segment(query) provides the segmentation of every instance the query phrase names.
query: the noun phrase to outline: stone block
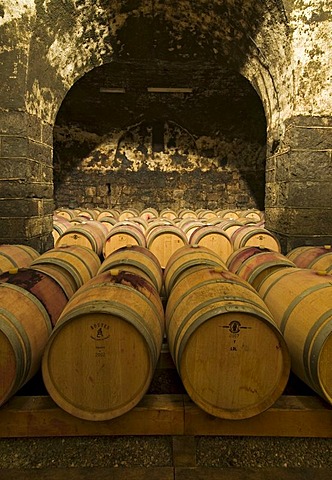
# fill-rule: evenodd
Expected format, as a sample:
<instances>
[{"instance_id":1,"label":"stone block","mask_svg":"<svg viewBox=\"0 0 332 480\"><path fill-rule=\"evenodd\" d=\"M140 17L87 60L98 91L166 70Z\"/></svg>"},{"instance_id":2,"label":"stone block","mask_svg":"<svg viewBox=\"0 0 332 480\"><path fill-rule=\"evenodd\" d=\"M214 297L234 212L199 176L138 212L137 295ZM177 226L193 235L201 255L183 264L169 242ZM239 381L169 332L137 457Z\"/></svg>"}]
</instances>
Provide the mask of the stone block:
<instances>
[{"instance_id":1,"label":"stone block","mask_svg":"<svg viewBox=\"0 0 332 480\"><path fill-rule=\"evenodd\" d=\"M28 157L28 140L26 137L16 136L3 136L2 139L2 152L1 150L2 157L10 158L21 157Z\"/></svg>"},{"instance_id":2,"label":"stone block","mask_svg":"<svg viewBox=\"0 0 332 480\"><path fill-rule=\"evenodd\" d=\"M51 147L47 145L37 142L33 140L29 140L29 151L28 156L32 159L38 161L43 164L50 165L52 165L53 161L53 152Z\"/></svg>"},{"instance_id":3,"label":"stone block","mask_svg":"<svg viewBox=\"0 0 332 480\"><path fill-rule=\"evenodd\" d=\"M44 144L50 146L48 147L53 147L53 126L49 125L48 123L42 122L41 125L41 142Z\"/></svg>"},{"instance_id":4,"label":"stone block","mask_svg":"<svg viewBox=\"0 0 332 480\"><path fill-rule=\"evenodd\" d=\"M303 180L312 180L321 181L332 180L332 163L331 152L321 152L310 151L306 152L298 152L293 154L290 171L290 179Z\"/></svg>"},{"instance_id":5,"label":"stone block","mask_svg":"<svg viewBox=\"0 0 332 480\"><path fill-rule=\"evenodd\" d=\"M314 117L309 117L311 120L311 125L307 124L299 123L295 124L288 129L287 134L283 142L292 149L309 150L319 150L319 151L332 149L332 123L328 126L317 125L317 123ZM309 123L308 119L307 123Z\"/></svg>"},{"instance_id":6,"label":"stone block","mask_svg":"<svg viewBox=\"0 0 332 480\"><path fill-rule=\"evenodd\" d=\"M0 198L0 209L2 217L27 217L37 215L39 214L39 201L32 199L20 199L14 198L6 199Z\"/></svg>"},{"instance_id":7,"label":"stone block","mask_svg":"<svg viewBox=\"0 0 332 480\"><path fill-rule=\"evenodd\" d=\"M297 181L289 183L289 189L288 200L287 204L289 207L312 208L313 206L316 208L323 208L331 206L331 183L324 181L319 182L315 181Z\"/></svg>"}]
</instances>

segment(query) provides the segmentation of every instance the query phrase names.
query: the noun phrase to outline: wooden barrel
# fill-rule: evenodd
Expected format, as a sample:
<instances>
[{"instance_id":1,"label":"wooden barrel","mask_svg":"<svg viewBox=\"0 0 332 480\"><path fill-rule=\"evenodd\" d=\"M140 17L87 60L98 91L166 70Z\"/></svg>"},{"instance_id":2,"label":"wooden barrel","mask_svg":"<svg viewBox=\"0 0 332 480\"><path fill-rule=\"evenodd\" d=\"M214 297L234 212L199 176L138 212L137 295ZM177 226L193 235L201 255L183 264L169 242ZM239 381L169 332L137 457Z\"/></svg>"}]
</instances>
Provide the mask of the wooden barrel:
<instances>
[{"instance_id":1,"label":"wooden barrel","mask_svg":"<svg viewBox=\"0 0 332 480\"><path fill-rule=\"evenodd\" d=\"M217 218L217 214L212 210L210 209L202 209L197 215L198 218L203 219L212 219Z\"/></svg>"},{"instance_id":2,"label":"wooden barrel","mask_svg":"<svg viewBox=\"0 0 332 480\"><path fill-rule=\"evenodd\" d=\"M56 281L48 275L42 272L39 272L33 269L23 268L19 269L14 269L0 275L0 283L7 283L21 288L29 292L37 298L43 305L49 317L51 324L54 326L68 301L68 297L57 281Z\"/></svg>"},{"instance_id":3,"label":"wooden barrel","mask_svg":"<svg viewBox=\"0 0 332 480\"><path fill-rule=\"evenodd\" d=\"M139 215L139 211L135 208L129 208L121 211L118 218L119 221L124 221L132 218L133 217L138 217Z\"/></svg>"},{"instance_id":4,"label":"wooden barrel","mask_svg":"<svg viewBox=\"0 0 332 480\"><path fill-rule=\"evenodd\" d=\"M80 224L81 225L76 225L66 230L56 242L54 247L60 247L63 245L69 245L82 246L90 249L94 251L97 255L101 255L106 235L100 227L99 225L103 225L101 222L87 221ZM104 225L104 231L108 231Z\"/></svg>"},{"instance_id":5,"label":"wooden barrel","mask_svg":"<svg viewBox=\"0 0 332 480\"><path fill-rule=\"evenodd\" d=\"M5 272L13 268L18 268L29 267L34 260L39 257L40 254L33 248L29 246L25 245L13 244L14 245L6 244L2 244L0 247L0 273Z\"/></svg>"},{"instance_id":6,"label":"wooden barrel","mask_svg":"<svg viewBox=\"0 0 332 480\"><path fill-rule=\"evenodd\" d=\"M115 209L104 209L103 211L102 209L98 215L97 220L100 221L104 218L106 217L110 217L115 219L117 220L120 212Z\"/></svg>"},{"instance_id":7,"label":"wooden barrel","mask_svg":"<svg viewBox=\"0 0 332 480\"><path fill-rule=\"evenodd\" d=\"M179 227L183 230L187 237L188 241L189 241L194 231L203 226L206 225L206 220L202 219L193 219L185 218L179 225Z\"/></svg>"},{"instance_id":8,"label":"wooden barrel","mask_svg":"<svg viewBox=\"0 0 332 480\"><path fill-rule=\"evenodd\" d=\"M332 252L330 252L322 255L316 258L316 259L311 262L309 268L319 271L325 271L330 274L332 274Z\"/></svg>"},{"instance_id":9,"label":"wooden barrel","mask_svg":"<svg viewBox=\"0 0 332 480\"><path fill-rule=\"evenodd\" d=\"M104 242L103 249L103 255L105 259L112 253L122 247L129 245L137 245L145 247L146 245L146 240L145 235L137 224L129 221L123 221L117 223L108 233Z\"/></svg>"},{"instance_id":10,"label":"wooden barrel","mask_svg":"<svg viewBox=\"0 0 332 480\"><path fill-rule=\"evenodd\" d=\"M219 219L219 223L215 224L217 225L228 234L229 237L232 238L233 233L241 227L243 227L243 224L237 220L223 219L225 220Z\"/></svg>"},{"instance_id":11,"label":"wooden barrel","mask_svg":"<svg viewBox=\"0 0 332 480\"><path fill-rule=\"evenodd\" d=\"M76 290L89 280L96 275L101 264L100 260L97 254L90 249L82 246L74 245L65 245L47 251L41 255L32 263L31 268L46 273L59 283L64 290L68 298L72 296Z\"/></svg>"},{"instance_id":12,"label":"wooden barrel","mask_svg":"<svg viewBox=\"0 0 332 480\"><path fill-rule=\"evenodd\" d=\"M287 254L287 258L293 261L296 266L302 268L312 268L311 265L313 263L319 258L324 255L332 253L331 245L326 245L322 246L304 246L298 247L294 249Z\"/></svg>"},{"instance_id":13,"label":"wooden barrel","mask_svg":"<svg viewBox=\"0 0 332 480\"><path fill-rule=\"evenodd\" d=\"M261 247L242 247L234 252L227 261L227 265L230 271L238 275L242 278L247 281L257 290L261 282L272 272L282 268L297 267L294 263L285 256L279 252L274 251Z\"/></svg>"},{"instance_id":14,"label":"wooden barrel","mask_svg":"<svg viewBox=\"0 0 332 480\"><path fill-rule=\"evenodd\" d=\"M54 244L58 239L66 230L72 226L71 221L68 220L64 217L59 216L54 214L53 219L53 226L52 233Z\"/></svg>"},{"instance_id":15,"label":"wooden barrel","mask_svg":"<svg viewBox=\"0 0 332 480\"><path fill-rule=\"evenodd\" d=\"M167 219L172 220L176 218L177 218L177 212L174 210L170 208L165 208L161 210L159 216L160 218L164 218Z\"/></svg>"},{"instance_id":16,"label":"wooden barrel","mask_svg":"<svg viewBox=\"0 0 332 480\"><path fill-rule=\"evenodd\" d=\"M142 275L155 286L158 292L161 292L163 284L163 273L159 262L155 255L145 247L138 245L128 245L111 253L102 263L99 269L98 274L102 273L111 269L118 269L125 270L138 275Z\"/></svg>"},{"instance_id":17,"label":"wooden barrel","mask_svg":"<svg viewBox=\"0 0 332 480\"><path fill-rule=\"evenodd\" d=\"M233 251L233 245L231 240L227 233L217 226L211 225L205 225L196 229L192 234L189 241L190 244L196 244L204 246L208 248L213 251L221 257L225 263Z\"/></svg>"},{"instance_id":18,"label":"wooden barrel","mask_svg":"<svg viewBox=\"0 0 332 480\"><path fill-rule=\"evenodd\" d=\"M157 210L156 209L152 207L149 207L142 210L139 215L140 217L147 221L154 218L158 218L159 214Z\"/></svg>"},{"instance_id":19,"label":"wooden barrel","mask_svg":"<svg viewBox=\"0 0 332 480\"><path fill-rule=\"evenodd\" d=\"M185 219L183 218L188 218L193 219L197 218L197 215L195 211L191 209L185 208L178 210L177 214L178 218Z\"/></svg>"},{"instance_id":20,"label":"wooden barrel","mask_svg":"<svg viewBox=\"0 0 332 480\"><path fill-rule=\"evenodd\" d=\"M113 217L108 216L104 216L99 220L106 228L108 232L113 228L113 226L117 224L118 222L118 220Z\"/></svg>"},{"instance_id":21,"label":"wooden barrel","mask_svg":"<svg viewBox=\"0 0 332 480\"><path fill-rule=\"evenodd\" d=\"M107 420L120 416L134 407L142 398L150 384L160 353L164 331L164 315L161 300L155 288L141 277L127 272L116 273L104 272L83 286L68 303L55 328L46 347L42 365L42 372L45 385L50 395L59 406L71 414L87 420Z\"/></svg>"},{"instance_id":22,"label":"wooden barrel","mask_svg":"<svg viewBox=\"0 0 332 480\"><path fill-rule=\"evenodd\" d=\"M291 268L276 271L270 274L259 287L259 292L271 311L284 337L290 352L292 363L292 369L297 376L331 404L332 402L332 378L331 369L332 347L332 276L309 269Z\"/></svg>"},{"instance_id":23,"label":"wooden barrel","mask_svg":"<svg viewBox=\"0 0 332 480\"><path fill-rule=\"evenodd\" d=\"M51 323L48 315L43 305L36 297L26 290L15 285L7 283L0 283L0 353L0 405L4 404L13 395L29 380L35 375L40 366L41 358L52 329Z\"/></svg>"},{"instance_id":24,"label":"wooden barrel","mask_svg":"<svg viewBox=\"0 0 332 480\"><path fill-rule=\"evenodd\" d=\"M145 233L145 232L148 227L148 222L144 218L138 217L132 217L129 221L135 225L139 226L143 233Z\"/></svg>"},{"instance_id":25,"label":"wooden barrel","mask_svg":"<svg viewBox=\"0 0 332 480\"><path fill-rule=\"evenodd\" d=\"M146 229L145 234L146 238L154 228L161 226L173 226L175 225L174 221L167 218L163 218L159 217L160 218L152 219L150 220L148 224L148 226Z\"/></svg>"},{"instance_id":26,"label":"wooden barrel","mask_svg":"<svg viewBox=\"0 0 332 480\"><path fill-rule=\"evenodd\" d=\"M199 265L205 267L212 267L210 268L218 267L227 269L227 266L218 254L206 247L199 245L185 245L172 254L168 262L164 271L164 284L166 295L168 296L175 285L182 275L187 273L189 269Z\"/></svg>"},{"instance_id":27,"label":"wooden barrel","mask_svg":"<svg viewBox=\"0 0 332 480\"><path fill-rule=\"evenodd\" d=\"M183 246L188 244L187 238L184 232L178 227L174 225L167 225L163 226L157 226L147 234L147 247L157 258L162 268L165 268L168 261L172 254L177 250Z\"/></svg>"},{"instance_id":28,"label":"wooden barrel","mask_svg":"<svg viewBox=\"0 0 332 480\"><path fill-rule=\"evenodd\" d=\"M86 222L92 220L88 217L83 215L80 215L76 216L69 221L71 227L74 226L79 225Z\"/></svg>"},{"instance_id":29,"label":"wooden barrel","mask_svg":"<svg viewBox=\"0 0 332 480\"><path fill-rule=\"evenodd\" d=\"M239 215L235 210L231 209L220 209L215 211L217 217L224 219L233 220L237 220L239 216Z\"/></svg>"},{"instance_id":30,"label":"wooden barrel","mask_svg":"<svg viewBox=\"0 0 332 480\"><path fill-rule=\"evenodd\" d=\"M99 213L97 213L94 209L90 209L89 208L85 209L80 209L79 214L78 212L77 216L82 216L87 218L91 220L96 220L98 217Z\"/></svg>"},{"instance_id":31,"label":"wooden barrel","mask_svg":"<svg viewBox=\"0 0 332 480\"><path fill-rule=\"evenodd\" d=\"M258 227L245 225L244 226L236 230L232 235L231 239L235 250L245 246L255 246L268 248L271 250L280 252L281 250L279 241L273 233L266 229Z\"/></svg>"},{"instance_id":32,"label":"wooden barrel","mask_svg":"<svg viewBox=\"0 0 332 480\"><path fill-rule=\"evenodd\" d=\"M205 268L205 270L190 271L177 282L169 296L166 309L166 330L170 351L187 393L195 403L208 413L220 418L231 419L249 418L269 408L283 392L288 380L290 369L290 358L285 342L268 309L255 290L246 282L234 274L226 270Z\"/></svg>"},{"instance_id":33,"label":"wooden barrel","mask_svg":"<svg viewBox=\"0 0 332 480\"><path fill-rule=\"evenodd\" d=\"M256 222L254 223L259 222L264 219L264 213L257 209L250 209L242 211L240 216L243 218L250 218L248 219L253 220Z\"/></svg>"},{"instance_id":34,"label":"wooden barrel","mask_svg":"<svg viewBox=\"0 0 332 480\"><path fill-rule=\"evenodd\" d=\"M75 210L67 208L63 207L65 208L60 208L56 209L54 213L59 216L63 217L68 220L69 220L75 216L76 216L76 214Z\"/></svg>"}]
</instances>

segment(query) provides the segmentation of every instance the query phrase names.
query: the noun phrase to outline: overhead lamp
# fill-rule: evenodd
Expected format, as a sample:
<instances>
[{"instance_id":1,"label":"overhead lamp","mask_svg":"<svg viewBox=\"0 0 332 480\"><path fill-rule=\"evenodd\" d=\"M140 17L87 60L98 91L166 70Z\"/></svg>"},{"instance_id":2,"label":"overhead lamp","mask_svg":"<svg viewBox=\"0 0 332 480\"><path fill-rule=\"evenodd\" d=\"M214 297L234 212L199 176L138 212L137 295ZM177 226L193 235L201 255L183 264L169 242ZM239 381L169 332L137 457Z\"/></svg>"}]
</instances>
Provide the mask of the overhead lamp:
<instances>
[{"instance_id":1,"label":"overhead lamp","mask_svg":"<svg viewBox=\"0 0 332 480\"><path fill-rule=\"evenodd\" d=\"M123 88L101 87L100 90L101 93L112 93L121 94L126 93L126 92L125 88Z\"/></svg>"},{"instance_id":2,"label":"overhead lamp","mask_svg":"<svg viewBox=\"0 0 332 480\"><path fill-rule=\"evenodd\" d=\"M190 88L170 87L148 87L147 90L148 92L153 93L192 93L194 89Z\"/></svg>"}]
</instances>

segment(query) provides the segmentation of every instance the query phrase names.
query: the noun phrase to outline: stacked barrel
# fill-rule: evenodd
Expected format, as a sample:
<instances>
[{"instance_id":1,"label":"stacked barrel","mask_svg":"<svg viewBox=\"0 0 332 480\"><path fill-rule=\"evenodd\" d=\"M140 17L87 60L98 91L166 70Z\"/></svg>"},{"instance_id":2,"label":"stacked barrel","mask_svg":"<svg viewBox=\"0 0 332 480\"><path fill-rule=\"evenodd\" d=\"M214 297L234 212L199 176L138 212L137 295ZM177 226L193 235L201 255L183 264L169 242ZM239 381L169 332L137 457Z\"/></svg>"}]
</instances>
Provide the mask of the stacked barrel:
<instances>
[{"instance_id":1,"label":"stacked barrel","mask_svg":"<svg viewBox=\"0 0 332 480\"><path fill-rule=\"evenodd\" d=\"M264 215L258 211L167 209L146 208L140 212L136 210L60 209L54 213L54 248L41 254L26 246L0 246L0 344L1 358L0 405L6 402L41 368L45 385L50 395L61 408L80 418L97 421L115 418L133 408L147 392L155 370L163 341L167 340L172 358L188 394L197 405L214 416L229 419L249 418L269 408L284 391L291 370L327 401L332 403L332 380L329 364L332 357L331 250L329 246L300 247L284 256L277 238L264 227Z\"/></svg>"}]
</instances>

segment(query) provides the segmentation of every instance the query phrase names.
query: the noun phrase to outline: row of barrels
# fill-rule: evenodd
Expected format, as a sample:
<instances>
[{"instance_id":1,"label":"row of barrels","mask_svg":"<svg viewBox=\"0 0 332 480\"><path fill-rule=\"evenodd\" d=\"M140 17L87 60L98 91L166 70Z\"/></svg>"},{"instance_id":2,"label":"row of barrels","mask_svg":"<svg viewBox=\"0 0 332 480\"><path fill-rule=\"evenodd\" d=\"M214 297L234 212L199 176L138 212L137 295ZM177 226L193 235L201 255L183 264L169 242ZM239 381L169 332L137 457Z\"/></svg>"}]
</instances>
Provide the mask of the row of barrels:
<instances>
[{"instance_id":1,"label":"row of barrels","mask_svg":"<svg viewBox=\"0 0 332 480\"><path fill-rule=\"evenodd\" d=\"M258 222L264 221L264 212L254 208L241 210L237 209L214 209L214 210L202 208L194 210L189 208L183 208L176 210L169 208L164 208L159 211L153 207L149 207L139 210L135 208L119 209L114 208L104 209L99 208L73 209L65 207L56 209L55 213L69 220L82 216L92 220L100 220L105 217L112 217L118 221L127 220L131 218L141 218L147 221L158 218L163 218L171 220L180 220L185 218L212 219L220 218L233 220L240 219L249 219Z\"/></svg>"},{"instance_id":2,"label":"row of barrels","mask_svg":"<svg viewBox=\"0 0 332 480\"><path fill-rule=\"evenodd\" d=\"M266 229L255 220L246 219L246 223L236 220L221 218L210 219L187 217L181 219L177 222L171 219L160 217L152 217L149 221L141 217L133 217L122 220L106 215L99 219L85 218L84 212L68 221L56 213L54 217L54 236L55 246L70 244L82 245L92 249L100 256L104 258L117 249L128 244L138 245L146 247L156 255L163 269L172 255L178 248L188 244L196 244L208 247L220 255L225 262L233 251L245 245L257 245L264 246L280 252L280 243L274 234Z\"/></svg>"},{"instance_id":3,"label":"row of barrels","mask_svg":"<svg viewBox=\"0 0 332 480\"><path fill-rule=\"evenodd\" d=\"M288 380L290 369L326 400L332 404L332 378L330 373L332 316L331 293L332 277L325 272L296 266L296 258L306 251L309 261L320 248L320 257L329 256L329 247L303 247L298 254L294 251L285 256L270 249L255 246L243 247L232 253L226 262L212 250L200 245L184 245L174 253L163 270L156 256L144 246L124 246L101 261L97 254L85 247L72 245L55 248L36 257L28 267L8 270L0 276L0 349L2 353L0 392L1 405L35 374L41 363L44 382L49 394L60 407L72 414L88 420L102 420L114 418L128 411L138 403L148 389L160 354L162 342L166 335L173 359L186 390L194 402L207 412L221 418L237 419L251 417L270 407L282 393Z\"/></svg>"}]
</instances>

